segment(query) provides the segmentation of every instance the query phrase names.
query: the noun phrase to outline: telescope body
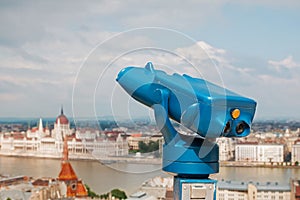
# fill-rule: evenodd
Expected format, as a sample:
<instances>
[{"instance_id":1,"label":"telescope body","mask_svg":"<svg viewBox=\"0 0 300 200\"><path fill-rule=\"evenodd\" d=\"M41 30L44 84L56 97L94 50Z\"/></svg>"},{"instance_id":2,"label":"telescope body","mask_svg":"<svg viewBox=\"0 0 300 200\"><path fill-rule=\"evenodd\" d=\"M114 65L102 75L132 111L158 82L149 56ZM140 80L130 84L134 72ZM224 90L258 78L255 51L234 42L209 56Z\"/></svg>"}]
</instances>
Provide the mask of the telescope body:
<instances>
[{"instance_id":1,"label":"telescope body","mask_svg":"<svg viewBox=\"0 0 300 200\"><path fill-rule=\"evenodd\" d=\"M256 107L256 101L237 94L231 91L200 78L196 78L186 75L180 75L176 73L170 75L163 71L154 69L152 63L148 63L144 68L136 67L127 67L120 71L117 78L118 82L128 94L141 103L149 107L153 107L154 105L161 104L162 99L162 95L161 91L167 91L168 95L167 106L168 117L183 125L187 128L203 137L216 138L220 136L231 137L242 137L247 136L250 132L250 125L253 119Z\"/></svg>"},{"instance_id":2,"label":"telescope body","mask_svg":"<svg viewBox=\"0 0 300 200\"><path fill-rule=\"evenodd\" d=\"M145 68L135 67L127 67L120 71L117 78L118 82L121 86L128 94L139 102L153 109L157 125L162 133L165 141L163 148L162 164L163 170L174 175L174 200L199 199L216 199L216 181L208 178L210 174L219 172L219 148L214 139L221 136L230 137L242 137L247 136L250 132L250 127L255 113L256 105L255 101L237 94L229 90L202 79L175 73L170 75L160 70L155 70L152 63L148 62ZM182 134L177 132L174 128L170 119L174 120L197 134Z\"/></svg>"}]
</instances>

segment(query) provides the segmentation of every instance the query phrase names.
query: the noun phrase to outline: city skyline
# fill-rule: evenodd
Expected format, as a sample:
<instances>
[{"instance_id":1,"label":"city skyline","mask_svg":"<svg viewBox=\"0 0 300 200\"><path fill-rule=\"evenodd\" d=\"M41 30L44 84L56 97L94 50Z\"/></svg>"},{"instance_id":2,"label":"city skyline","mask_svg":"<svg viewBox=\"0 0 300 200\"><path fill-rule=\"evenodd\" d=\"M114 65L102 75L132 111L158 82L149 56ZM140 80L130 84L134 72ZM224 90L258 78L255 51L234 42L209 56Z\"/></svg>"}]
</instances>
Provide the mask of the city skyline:
<instances>
[{"instance_id":1,"label":"city skyline","mask_svg":"<svg viewBox=\"0 0 300 200\"><path fill-rule=\"evenodd\" d=\"M245 96L255 99L258 103L256 119L299 119L300 95L298 91L300 87L300 37L299 14L300 3L292 0L283 2L263 1L247 1L237 2L228 0L221 2L202 1L198 2L191 1L181 5L180 1L154 2L146 2L141 6L136 2L108 1L83 3L67 1L59 2L2 2L0 8L0 22L1 26L0 39L0 111L0 117L56 117L62 103L67 115L73 118L103 116L116 116L117 119L138 117L144 115L152 117L152 112L136 104L121 92L115 82L116 75L120 69L129 65L144 66L149 59L158 67L166 68L173 72L185 73L210 80ZM201 72L196 74L193 65ZM211 61L208 65L206 52ZM177 59L181 56L187 60ZM131 52L139 48L139 51ZM190 62L192 66L186 66Z\"/></svg>"}]
</instances>

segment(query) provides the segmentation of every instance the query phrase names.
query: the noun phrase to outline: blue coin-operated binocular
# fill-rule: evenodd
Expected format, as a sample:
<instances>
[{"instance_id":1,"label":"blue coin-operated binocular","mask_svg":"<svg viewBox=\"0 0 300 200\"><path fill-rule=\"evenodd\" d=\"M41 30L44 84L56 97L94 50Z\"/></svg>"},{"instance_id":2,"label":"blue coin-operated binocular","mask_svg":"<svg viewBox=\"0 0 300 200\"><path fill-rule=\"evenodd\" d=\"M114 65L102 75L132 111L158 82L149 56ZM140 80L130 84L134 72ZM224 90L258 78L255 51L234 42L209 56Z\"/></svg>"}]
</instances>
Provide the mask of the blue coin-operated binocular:
<instances>
[{"instance_id":1,"label":"blue coin-operated binocular","mask_svg":"<svg viewBox=\"0 0 300 200\"><path fill-rule=\"evenodd\" d=\"M256 102L251 99L243 97L224 88L199 78L193 78L187 75L181 75L177 74L169 75L163 71L155 69L150 61L144 68L134 67L128 67L120 71L117 78L118 82L129 95L146 106L153 108L156 122L162 133L165 141L163 148L163 170L175 175L174 182L174 199L216 199L215 187L216 181L208 179L208 175L219 172L219 152L218 145L215 144L215 138L222 136L229 137L246 137L250 132L250 128L254 115L256 107ZM196 134L181 134L176 131L171 122L170 118L181 124Z\"/></svg>"}]
</instances>

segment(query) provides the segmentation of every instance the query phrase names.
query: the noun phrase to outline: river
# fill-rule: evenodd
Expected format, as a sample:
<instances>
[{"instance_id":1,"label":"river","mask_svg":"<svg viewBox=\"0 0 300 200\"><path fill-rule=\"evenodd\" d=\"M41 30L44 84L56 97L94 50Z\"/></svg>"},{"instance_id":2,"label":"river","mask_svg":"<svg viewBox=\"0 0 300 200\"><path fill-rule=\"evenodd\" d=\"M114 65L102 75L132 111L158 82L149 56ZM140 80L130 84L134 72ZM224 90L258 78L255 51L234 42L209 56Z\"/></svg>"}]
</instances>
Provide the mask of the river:
<instances>
[{"instance_id":1,"label":"river","mask_svg":"<svg viewBox=\"0 0 300 200\"><path fill-rule=\"evenodd\" d=\"M126 191L129 194L133 192L146 180L155 176L167 176L166 173L162 172L159 165L127 164L124 163L120 164L114 164L104 165L96 161L70 161L73 167L78 176L96 192L100 194L105 193L115 188L119 188ZM276 168L242 167L220 167L220 173L215 175L216 179L248 181L258 181L262 182L273 181L289 184L290 177L300 179L300 168ZM60 171L60 160L35 158L13 157L8 157L0 156L0 174L5 175L22 175L31 176L36 178L41 177L57 177Z\"/></svg>"}]
</instances>

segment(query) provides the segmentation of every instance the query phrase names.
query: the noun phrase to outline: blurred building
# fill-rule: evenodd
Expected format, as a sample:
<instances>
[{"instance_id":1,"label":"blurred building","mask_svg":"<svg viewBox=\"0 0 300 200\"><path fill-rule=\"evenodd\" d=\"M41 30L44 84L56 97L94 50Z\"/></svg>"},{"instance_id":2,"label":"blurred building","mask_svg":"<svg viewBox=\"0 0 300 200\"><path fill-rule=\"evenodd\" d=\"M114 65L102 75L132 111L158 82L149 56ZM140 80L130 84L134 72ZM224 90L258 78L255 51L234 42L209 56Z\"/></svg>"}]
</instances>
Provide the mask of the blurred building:
<instances>
[{"instance_id":1,"label":"blurred building","mask_svg":"<svg viewBox=\"0 0 300 200\"><path fill-rule=\"evenodd\" d=\"M38 124L38 126L37 127L33 127L33 128L28 127L28 130L26 131L26 135L28 139L36 138L40 138L38 139L48 136L50 136L50 131L47 125L44 129L43 124L42 118L40 118Z\"/></svg>"},{"instance_id":2,"label":"blurred building","mask_svg":"<svg viewBox=\"0 0 300 200\"><path fill-rule=\"evenodd\" d=\"M221 138L217 138L217 143L219 146L219 160L222 161L228 161L234 159L234 154L235 146L233 141L232 138L220 137Z\"/></svg>"},{"instance_id":3,"label":"blurred building","mask_svg":"<svg viewBox=\"0 0 300 200\"><path fill-rule=\"evenodd\" d=\"M235 150L235 161L259 162L283 162L284 160L284 145L278 144L267 144L247 143L240 143L236 145Z\"/></svg>"},{"instance_id":4,"label":"blurred building","mask_svg":"<svg viewBox=\"0 0 300 200\"><path fill-rule=\"evenodd\" d=\"M290 183L284 184L276 182L268 182L240 181L220 180L217 182L216 199L219 200L291 200L300 200L300 190L299 181L291 181L291 185ZM173 177L155 177L143 183L143 184L139 189L139 191L131 195L130 196L129 200L146 199L162 199L171 200L176 199L173 195Z\"/></svg>"},{"instance_id":5,"label":"blurred building","mask_svg":"<svg viewBox=\"0 0 300 200\"><path fill-rule=\"evenodd\" d=\"M173 177L162 177L158 176L150 179L143 183L138 192L134 193L135 194L130 195L129 199L131 200L144 199L150 200L155 199L172 200L174 199L173 194Z\"/></svg>"},{"instance_id":6,"label":"blurred building","mask_svg":"<svg viewBox=\"0 0 300 200\"><path fill-rule=\"evenodd\" d=\"M163 139L162 135L142 136L144 135L141 133L134 133L127 137L127 139L129 147L129 149L134 150L139 150L139 143L141 142L145 142L143 143L148 144L150 141L157 142L158 140L159 144L159 151L161 151L162 147Z\"/></svg>"},{"instance_id":7,"label":"blurred building","mask_svg":"<svg viewBox=\"0 0 300 200\"><path fill-rule=\"evenodd\" d=\"M64 114L62 108L60 115L56 118L53 131L43 127L42 119L39 120L38 127L29 128L27 132L22 132L2 133L0 137L0 153L4 155L27 155L41 157L52 157L59 158L63 150L63 138L66 137L70 154L70 157L74 158L89 159L99 158L113 156L124 156L128 155L128 141L119 134L114 139L102 137L101 138L98 130L93 132L90 130L78 130L76 131L70 128L70 123L68 119Z\"/></svg>"},{"instance_id":8,"label":"blurred building","mask_svg":"<svg viewBox=\"0 0 300 200\"><path fill-rule=\"evenodd\" d=\"M254 182L250 181L250 182L225 181L219 181L217 185L218 185L217 194L217 199L220 200L269 200L267 199L274 200L290 200L291 198L291 189L289 184L285 185L280 184L277 182L265 182L267 183Z\"/></svg>"},{"instance_id":9,"label":"blurred building","mask_svg":"<svg viewBox=\"0 0 300 200\"><path fill-rule=\"evenodd\" d=\"M293 163L300 162L300 141L298 140L293 144L291 154L291 162Z\"/></svg>"},{"instance_id":10,"label":"blurred building","mask_svg":"<svg viewBox=\"0 0 300 200\"><path fill-rule=\"evenodd\" d=\"M84 198L88 196L87 190L83 183L77 176L70 162L69 163L68 150L68 145L67 140L65 135L63 151L63 156L61 164L61 170L57 179L65 184L65 188L62 192L62 196L65 197L69 197Z\"/></svg>"},{"instance_id":11,"label":"blurred building","mask_svg":"<svg viewBox=\"0 0 300 200\"><path fill-rule=\"evenodd\" d=\"M0 199L8 199L29 200L27 199L34 200L38 200L57 199L61 198L61 185L56 180L51 178L33 179L29 178L25 176L18 176L16 177L12 177L0 178Z\"/></svg>"},{"instance_id":12,"label":"blurred building","mask_svg":"<svg viewBox=\"0 0 300 200\"><path fill-rule=\"evenodd\" d=\"M64 114L63 112L63 108L61 108L61 114L57 117L55 121L54 128L52 131L52 137L55 138L56 141L62 141L65 136L69 136L72 135L73 131L73 130L70 129L70 123L68 119Z\"/></svg>"},{"instance_id":13,"label":"blurred building","mask_svg":"<svg viewBox=\"0 0 300 200\"><path fill-rule=\"evenodd\" d=\"M291 180L291 200L300 200L300 181L298 180Z\"/></svg>"}]
</instances>

